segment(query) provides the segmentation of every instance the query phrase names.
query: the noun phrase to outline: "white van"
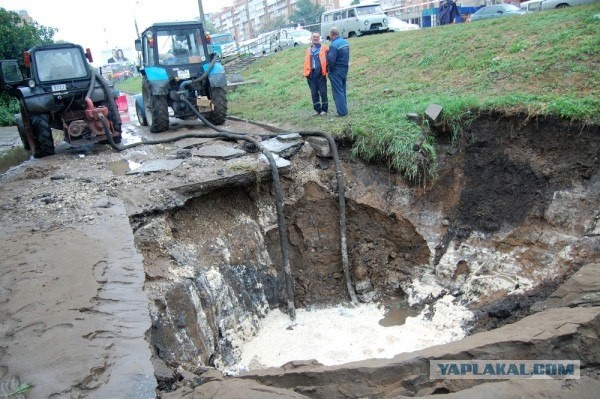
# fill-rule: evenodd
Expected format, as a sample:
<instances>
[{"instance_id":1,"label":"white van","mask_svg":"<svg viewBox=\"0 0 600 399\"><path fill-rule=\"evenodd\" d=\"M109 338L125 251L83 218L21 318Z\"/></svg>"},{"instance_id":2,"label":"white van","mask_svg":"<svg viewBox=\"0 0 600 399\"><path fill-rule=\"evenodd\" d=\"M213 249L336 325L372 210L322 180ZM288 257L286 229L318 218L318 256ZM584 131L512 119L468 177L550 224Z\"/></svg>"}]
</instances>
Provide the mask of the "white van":
<instances>
[{"instance_id":1,"label":"white van","mask_svg":"<svg viewBox=\"0 0 600 399\"><path fill-rule=\"evenodd\" d=\"M338 27L341 37L346 38L358 37L367 34L388 32L388 20L379 3L369 3L367 4L361 4L353 5L335 10L324 12L321 18L321 36L329 41L329 30L333 27Z\"/></svg>"}]
</instances>

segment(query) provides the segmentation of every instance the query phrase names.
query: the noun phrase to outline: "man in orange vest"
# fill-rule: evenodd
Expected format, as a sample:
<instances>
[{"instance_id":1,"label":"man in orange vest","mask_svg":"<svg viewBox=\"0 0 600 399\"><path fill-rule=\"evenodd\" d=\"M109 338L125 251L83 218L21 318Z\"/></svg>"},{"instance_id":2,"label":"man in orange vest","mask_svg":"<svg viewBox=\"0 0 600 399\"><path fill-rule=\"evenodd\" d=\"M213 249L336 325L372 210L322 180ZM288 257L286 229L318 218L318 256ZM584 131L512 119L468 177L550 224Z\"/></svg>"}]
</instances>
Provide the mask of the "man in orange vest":
<instances>
[{"instance_id":1,"label":"man in orange vest","mask_svg":"<svg viewBox=\"0 0 600 399\"><path fill-rule=\"evenodd\" d=\"M327 79L326 56L328 48L320 43L320 34L315 32L311 36L312 45L306 51L304 66L304 75L307 79L311 92L313 107L315 111L314 116L323 115L327 115L328 109L327 86Z\"/></svg>"}]
</instances>

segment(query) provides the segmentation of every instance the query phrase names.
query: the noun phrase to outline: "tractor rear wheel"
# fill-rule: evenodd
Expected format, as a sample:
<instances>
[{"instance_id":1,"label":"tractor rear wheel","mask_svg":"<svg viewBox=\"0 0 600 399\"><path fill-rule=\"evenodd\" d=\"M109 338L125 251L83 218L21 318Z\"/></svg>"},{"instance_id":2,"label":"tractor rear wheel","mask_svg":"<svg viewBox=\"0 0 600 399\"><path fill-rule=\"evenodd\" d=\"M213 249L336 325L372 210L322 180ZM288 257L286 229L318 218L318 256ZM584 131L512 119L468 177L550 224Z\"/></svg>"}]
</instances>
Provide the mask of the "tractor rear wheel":
<instances>
[{"instance_id":1,"label":"tractor rear wheel","mask_svg":"<svg viewBox=\"0 0 600 399\"><path fill-rule=\"evenodd\" d=\"M53 141L52 130L49 123L49 117L45 114L38 115L31 115L29 119L32 129L34 145L33 148L33 156L36 158L40 158L55 154L54 142Z\"/></svg>"},{"instance_id":2,"label":"tractor rear wheel","mask_svg":"<svg viewBox=\"0 0 600 399\"><path fill-rule=\"evenodd\" d=\"M146 119L150 128L150 132L155 133L163 132L169 130L169 118L167 97L164 95L151 95L145 103Z\"/></svg>"},{"instance_id":3,"label":"tractor rear wheel","mask_svg":"<svg viewBox=\"0 0 600 399\"><path fill-rule=\"evenodd\" d=\"M213 106L213 111L209 115L207 119L215 125L222 125L225 121L227 114L227 103L226 92L224 88L218 87L211 87L211 99Z\"/></svg>"}]
</instances>

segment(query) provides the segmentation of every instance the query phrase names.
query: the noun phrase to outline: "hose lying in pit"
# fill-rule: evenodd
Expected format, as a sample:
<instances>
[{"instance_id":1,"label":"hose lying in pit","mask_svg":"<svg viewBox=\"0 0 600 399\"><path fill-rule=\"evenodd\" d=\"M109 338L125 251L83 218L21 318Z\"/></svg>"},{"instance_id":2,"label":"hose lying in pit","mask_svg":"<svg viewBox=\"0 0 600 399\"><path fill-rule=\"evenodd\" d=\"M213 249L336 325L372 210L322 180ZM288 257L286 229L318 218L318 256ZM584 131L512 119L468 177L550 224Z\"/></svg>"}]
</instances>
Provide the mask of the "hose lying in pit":
<instances>
[{"instance_id":1,"label":"hose lying in pit","mask_svg":"<svg viewBox=\"0 0 600 399\"><path fill-rule=\"evenodd\" d=\"M336 169L336 175L338 190L339 214L340 236L340 243L342 259L342 264L346 282L347 290L350 296L352 303L357 304L358 300L352 284L349 267L349 262L347 248L346 228L345 195L345 184L337 147L331 135L324 132L315 131L311 132L307 131L300 131L299 134L304 137L309 136L313 136L322 137L328 140L329 145L334 161Z\"/></svg>"},{"instance_id":2,"label":"hose lying in pit","mask_svg":"<svg viewBox=\"0 0 600 399\"><path fill-rule=\"evenodd\" d=\"M342 265L346 283L346 288L353 304L359 303L357 297L352 285L349 267L349 262L347 248L345 206L345 185L338 152L333 137L327 133L319 131L300 131L298 132L285 132L269 135L270 136L287 135L285 134L297 133L304 137L308 137L312 136L325 138L328 142L334 161L336 169L336 176L338 188L339 210L340 238L340 243L342 259ZM248 134L224 130L213 124L200 114L190 102L182 96L180 99L186 104L205 125L216 131L232 133L243 135Z\"/></svg>"},{"instance_id":3,"label":"hose lying in pit","mask_svg":"<svg viewBox=\"0 0 600 399\"><path fill-rule=\"evenodd\" d=\"M104 118L101 119L110 146L117 151L121 151L141 145L148 144L161 144L173 142L186 138L226 138L236 140L245 140L256 146L268 159L272 173L275 192L280 242L286 287L286 291L290 316L294 321L295 315L293 281L291 275L291 269L289 261L288 245L283 208L283 203L278 170L276 163L270 152L263 147L258 141L250 138L243 132L235 132L222 129L216 126L203 117L189 101L182 96L182 100L206 126L219 133L190 134L182 135L172 138L139 142L124 146L116 144L109 132L108 126ZM303 137L315 136L325 138L328 142L335 164L338 189L339 209L340 243L343 271L345 276L346 288L353 304L357 304L358 300L352 285L347 249L345 206L345 185L338 152L332 136L324 132L316 131L300 131L298 132L286 132L275 134L270 136L298 133Z\"/></svg>"},{"instance_id":4,"label":"hose lying in pit","mask_svg":"<svg viewBox=\"0 0 600 399\"><path fill-rule=\"evenodd\" d=\"M283 198L278 168L275 160L270 151L269 151L256 140L243 134L238 134L222 131L217 133L197 134L189 134L168 139L162 140L156 140L136 143L125 146L122 146L115 143L108 124L105 118L101 115L100 119L110 146L118 151L122 151L142 144L158 144L176 141L185 138L223 138L237 140L243 140L252 144L262 152L266 157L270 165L275 193L276 206L277 212L280 242L286 287L288 310L290 316L293 321L296 318L291 271L289 260L288 245L283 208Z\"/></svg>"}]
</instances>

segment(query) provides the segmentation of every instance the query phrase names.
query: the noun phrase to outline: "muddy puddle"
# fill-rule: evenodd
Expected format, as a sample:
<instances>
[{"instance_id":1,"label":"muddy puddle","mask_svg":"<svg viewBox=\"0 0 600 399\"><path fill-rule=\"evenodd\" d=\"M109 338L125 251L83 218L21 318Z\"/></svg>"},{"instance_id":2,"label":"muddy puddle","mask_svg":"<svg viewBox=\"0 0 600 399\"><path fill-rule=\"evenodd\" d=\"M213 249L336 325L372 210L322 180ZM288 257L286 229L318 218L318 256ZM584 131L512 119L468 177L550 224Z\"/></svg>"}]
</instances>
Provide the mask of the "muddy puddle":
<instances>
[{"instance_id":1,"label":"muddy puddle","mask_svg":"<svg viewBox=\"0 0 600 399\"><path fill-rule=\"evenodd\" d=\"M386 303L381 305L384 310L384 315L378 322L379 326L386 327L399 326L403 325L408 317L415 317L420 314L422 310L422 306L409 306L406 301L399 299L391 299L386 301Z\"/></svg>"},{"instance_id":2,"label":"muddy puddle","mask_svg":"<svg viewBox=\"0 0 600 399\"><path fill-rule=\"evenodd\" d=\"M112 162L107 165L107 167L114 175L119 176L123 176L141 166L141 163L130 161L124 159L118 161Z\"/></svg>"}]
</instances>

